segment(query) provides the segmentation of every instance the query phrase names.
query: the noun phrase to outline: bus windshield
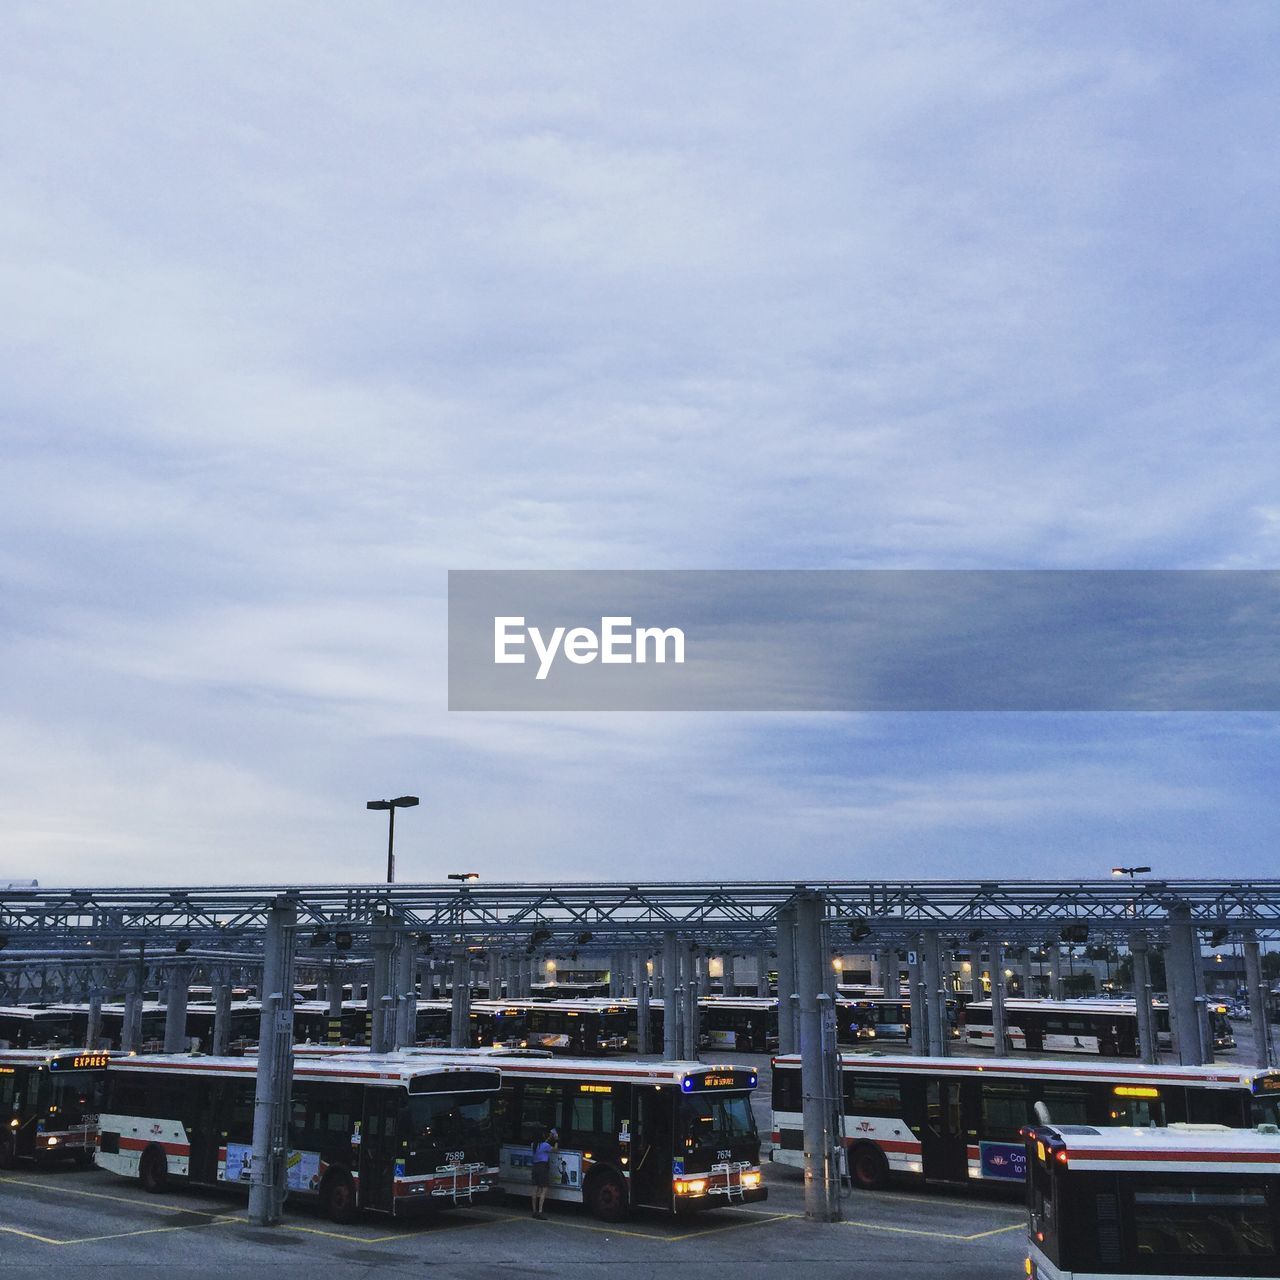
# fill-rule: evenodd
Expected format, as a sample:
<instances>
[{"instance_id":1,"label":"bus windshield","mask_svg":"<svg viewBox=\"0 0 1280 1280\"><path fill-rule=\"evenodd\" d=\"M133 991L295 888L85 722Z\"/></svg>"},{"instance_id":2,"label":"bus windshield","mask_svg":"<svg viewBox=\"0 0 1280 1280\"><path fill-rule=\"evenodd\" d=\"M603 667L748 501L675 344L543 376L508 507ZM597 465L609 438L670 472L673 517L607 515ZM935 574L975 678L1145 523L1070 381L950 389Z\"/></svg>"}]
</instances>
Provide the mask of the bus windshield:
<instances>
[{"instance_id":1,"label":"bus windshield","mask_svg":"<svg viewBox=\"0 0 1280 1280\"><path fill-rule=\"evenodd\" d=\"M51 1112L69 1123L79 1123L85 1114L95 1114L99 1108L104 1079L103 1073L86 1071L50 1073L44 1086L45 1104Z\"/></svg>"},{"instance_id":2,"label":"bus windshield","mask_svg":"<svg viewBox=\"0 0 1280 1280\"><path fill-rule=\"evenodd\" d=\"M411 1136L441 1145L462 1144L487 1141L493 1138L492 1109L492 1095L487 1093L470 1093L453 1095L418 1094L409 1096L408 1113Z\"/></svg>"},{"instance_id":3,"label":"bus windshield","mask_svg":"<svg viewBox=\"0 0 1280 1280\"><path fill-rule=\"evenodd\" d=\"M756 1127L748 1093L730 1094L695 1094L682 1097L682 1116L686 1149L720 1144L729 1140L755 1137Z\"/></svg>"}]
</instances>

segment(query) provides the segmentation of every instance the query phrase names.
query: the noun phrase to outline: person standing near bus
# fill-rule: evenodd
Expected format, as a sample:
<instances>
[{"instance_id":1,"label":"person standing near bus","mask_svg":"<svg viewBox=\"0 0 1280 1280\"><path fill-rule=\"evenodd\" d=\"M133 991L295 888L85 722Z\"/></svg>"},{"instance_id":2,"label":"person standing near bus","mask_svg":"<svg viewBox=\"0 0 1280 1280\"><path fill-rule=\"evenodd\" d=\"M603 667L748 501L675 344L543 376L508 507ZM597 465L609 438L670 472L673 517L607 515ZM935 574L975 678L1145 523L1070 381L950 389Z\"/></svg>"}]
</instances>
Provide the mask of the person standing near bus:
<instances>
[{"instance_id":1,"label":"person standing near bus","mask_svg":"<svg viewBox=\"0 0 1280 1280\"><path fill-rule=\"evenodd\" d=\"M546 1196L550 1183L550 1163L554 1151L557 1135L555 1130L543 1128L539 1138L534 1143L532 1168L533 1186L533 1218L538 1219L546 1219L544 1208Z\"/></svg>"}]
</instances>

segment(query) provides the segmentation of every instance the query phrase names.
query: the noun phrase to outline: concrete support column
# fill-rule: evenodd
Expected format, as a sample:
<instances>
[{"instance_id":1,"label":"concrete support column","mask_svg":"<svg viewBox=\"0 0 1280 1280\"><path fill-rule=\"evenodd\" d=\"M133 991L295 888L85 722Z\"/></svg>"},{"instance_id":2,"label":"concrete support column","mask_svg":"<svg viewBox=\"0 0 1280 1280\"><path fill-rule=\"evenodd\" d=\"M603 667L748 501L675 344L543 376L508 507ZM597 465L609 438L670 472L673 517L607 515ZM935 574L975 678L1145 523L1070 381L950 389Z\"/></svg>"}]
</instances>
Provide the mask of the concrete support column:
<instances>
[{"instance_id":1,"label":"concrete support column","mask_svg":"<svg viewBox=\"0 0 1280 1280\"><path fill-rule=\"evenodd\" d=\"M1022 948L1022 985L1024 998L1034 998L1036 994L1034 947L1029 944Z\"/></svg>"},{"instance_id":2,"label":"concrete support column","mask_svg":"<svg viewBox=\"0 0 1280 1280\"><path fill-rule=\"evenodd\" d=\"M211 1047L211 1053L216 1056L223 1056L227 1054L230 1044L232 988L227 973L219 974L214 984L212 993L214 1012Z\"/></svg>"},{"instance_id":3,"label":"concrete support column","mask_svg":"<svg viewBox=\"0 0 1280 1280\"><path fill-rule=\"evenodd\" d=\"M387 1006L390 995L391 977L391 955L394 943L394 935L387 929L376 931L372 938L373 960L373 977L369 985L366 1006L370 1014L370 1046L373 1053L385 1053L389 1047L392 1037L387 1026Z\"/></svg>"},{"instance_id":4,"label":"concrete support column","mask_svg":"<svg viewBox=\"0 0 1280 1280\"><path fill-rule=\"evenodd\" d=\"M769 952L767 948L760 948L756 953L756 995L760 998L768 998L770 993L768 976L770 967L769 962Z\"/></svg>"},{"instance_id":5,"label":"concrete support column","mask_svg":"<svg viewBox=\"0 0 1280 1280\"><path fill-rule=\"evenodd\" d=\"M835 1140L833 1081L836 1074L834 1006L826 989L825 970L831 966L824 925L825 901L820 893L805 892L797 896L795 954L800 1027L801 1082L804 1129L804 1171L806 1219L828 1223L840 1219L839 1178Z\"/></svg>"},{"instance_id":6,"label":"concrete support column","mask_svg":"<svg viewBox=\"0 0 1280 1280\"><path fill-rule=\"evenodd\" d=\"M1172 907L1169 912L1168 941L1165 956L1171 1030L1178 1062L1183 1065L1201 1065L1206 1061L1201 1041L1201 1024L1196 999L1197 986L1194 969L1201 964L1199 942L1188 907Z\"/></svg>"},{"instance_id":7,"label":"concrete support column","mask_svg":"<svg viewBox=\"0 0 1280 1280\"><path fill-rule=\"evenodd\" d=\"M634 957L636 978L637 1053L643 1055L651 1053L650 1038L650 989L647 971L647 958L644 952L637 952Z\"/></svg>"},{"instance_id":8,"label":"concrete support column","mask_svg":"<svg viewBox=\"0 0 1280 1280\"><path fill-rule=\"evenodd\" d=\"M1254 1044L1254 1064L1263 1068L1270 1066L1271 1055L1267 1005L1268 1001L1268 989L1263 977L1260 949L1256 934L1251 931L1245 934L1243 945L1246 983Z\"/></svg>"},{"instance_id":9,"label":"concrete support column","mask_svg":"<svg viewBox=\"0 0 1280 1280\"><path fill-rule=\"evenodd\" d=\"M991 991L993 1042L993 1053L998 1056L1003 1056L1007 1053L1006 1034L1006 990L1004 974L1004 950L1001 942L995 941L989 945L989 967Z\"/></svg>"},{"instance_id":10,"label":"concrete support column","mask_svg":"<svg viewBox=\"0 0 1280 1280\"><path fill-rule=\"evenodd\" d=\"M926 1015L929 1055L935 1057L946 1056L948 1048L948 1034L941 954L941 940L937 930L929 930L923 934L924 950L924 977L926 1005Z\"/></svg>"},{"instance_id":11,"label":"concrete support column","mask_svg":"<svg viewBox=\"0 0 1280 1280\"><path fill-rule=\"evenodd\" d=\"M700 1024L698 1000L706 969L705 957L700 957L696 944L687 943L683 953L684 994L684 1007L681 1029L682 1036L681 1055L686 1061L697 1061L699 1056L699 1032Z\"/></svg>"},{"instance_id":12,"label":"concrete support column","mask_svg":"<svg viewBox=\"0 0 1280 1280\"><path fill-rule=\"evenodd\" d=\"M496 948L491 947L487 956L488 979L487 983L488 999L493 1000L501 1000L503 995L501 970L502 964L502 956Z\"/></svg>"},{"instance_id":13,"label":"concrete support column","mask_svg":"<svg viewBox=\"0 0 1280 1280\"><path fill-rule=\"evenodd\" d=\"M138 1052L140 1045L142 1002L141 980L136 971L130 975L129 985L125 991L123 1018L121 1033L121 1049L126 1052Z\"/></svg>"},{"instance_id":14,"label":"concrete support column","mask_svg":"<svg viewBox=\"0 0 1280 1280\"><path fill-rule=\"evenodd\" d=\"M664 999L665 992L664 950L658 950L653 957L653 972L651 976L651 999Z\"/></svg>"},{"instance_id":15,"label":"concrete support column","mask_svg":"<svg viewBox=\"0 0 1280 1280\"><path fill-rule=\"evenodd\" d=\"M663 936L663 1057L672 1061L681 1057L682 1041L680 1026L682 1019L683 988L680 979L680 944L675 932L666 932Z\"/></svg>"},{"instance_id":16,"label":"concrete support column","mask_svg":"<svg viewBox=\"0 0 1280 1280\"><path fill-rule=\"evenodd\" d=\"M876 979L887 998L896 998L900 991L900 981L899 956L896 948L881 948L878 954Z\"/></svg>"},{"instance_id":17,"label":"concrete support column","mask_svg":"<svg viewBox=\"0 0 1280 1280\"><path fill-rule=\"evenodd\" d=\"M297 909L288 899L277 899L268 913L263 944L263 972L248 1217L254 1226L276 1225L280 1222L287 1185L286 1161L292 1074L292 1014L294 937Z\"/></svg>"},{"instance_id":18,"label":"concrete support column","mask_svg":"<svg viewBox=\"0 0 1280 1280\"><path fill-rule=\"evenodd\" d=\"M1212 1064L1215 1060L1215 1053L1203 959L1201 948L1199 930L1192 930L1194 946L1194 963L1193 974L1195 986L1197 1015L1202 1055L1205 1064Z\"/></svg>"},{"instance_id":19,"label":"concrete support column","mask_svg":"<svg viewBox=\"0 0 1280 1280\"><path fill-rule=\"evenodd\" d=\"M402 933L395 955L397 1004L396 1009L394 1048L412 1047L416 1043L417 1017L416 948L414 934Z\"/></svg>"},{"instance_id":20,"label":"concrete support column","mask_svg":"<svg viewBox=\"0 0 1280 1280\"><path fill-rule=\"evenodd\" d=\"M450 1048L471 1048L469 964L469 957L464 947L459 949L454 955L452 982Z\"/></svg>"},{"instance_id":21,"label":"concrete support column","mask_svg":"<svg viewBox=\"0 0 1280 1280\"><path fill-rule=\"evenodd\" d=\"M924 1056L929 1055L929 1024L927 990L924 960L924 936L919 934L914 941L914 950L909 958L909 980L911 1007L910 1034L911 1049L913 1054Z\"/></svg>"},{"instance_id":22,"label":"concrete support column","mask_svg":"<svg viewBox=\"0 0 1280 1280\"><path fill-rule=\"evenodd\" d=\"M1158 1060L1158 1044L1152 1006L1153 993L1150 974L1149 943L1145 934L1135 932L1129 936L1129 947L1132 961L1139 1054L1141 1061L1146 1064L1155 1064Z\"/></svg>"},{"instance_id":23,"label":"concrete support column","mask_svg":"<svg viewBox=\"0 0 1280 1280\"><path fill-rule=\"evenodd\" d=\"M1064 997L1061 969L1061 946L1055 941L1049 948L1050 982L1050 999L1061 1001Z\"/></svg>"},{"instance_id":24,"label":"concrete support column","mask_svg":"<svg viewBox=\"0 0 1280 1280\"><path fill-rule=\"evenodd\" d=\"M89 999L89 1008L85 1039L85 1047L89 1049L95 1049L102 1034L102 1010L103 998L100 988L94 987L91 992Z\"/></svg>"},{"instance_id":25,"label":"concrete support column","mask_svg":"<svg viewBox=\"0 0 1280 1280\"><path fill-rule=\"evenodd\" d=\"M788 906L777 913L777 1002L779 1037L779 1053L784 1056L798 1052L798 1039L796 1033L796 938L795 934L797 914L795 906Z\"/></svg>"},{"instance_id":26,"label":"concrete support column","mask_svg":"<svg viewBox=\"0 0 1280 1280\"><path fill-rule=\"evenodd\" d=\"M187 1009L191 970L188 966L175 965L170 968L166 978L166 1009L164 1039L164 1052L171 1055L189 1050L186 1028Z\"/></svg>"}]
</instances>

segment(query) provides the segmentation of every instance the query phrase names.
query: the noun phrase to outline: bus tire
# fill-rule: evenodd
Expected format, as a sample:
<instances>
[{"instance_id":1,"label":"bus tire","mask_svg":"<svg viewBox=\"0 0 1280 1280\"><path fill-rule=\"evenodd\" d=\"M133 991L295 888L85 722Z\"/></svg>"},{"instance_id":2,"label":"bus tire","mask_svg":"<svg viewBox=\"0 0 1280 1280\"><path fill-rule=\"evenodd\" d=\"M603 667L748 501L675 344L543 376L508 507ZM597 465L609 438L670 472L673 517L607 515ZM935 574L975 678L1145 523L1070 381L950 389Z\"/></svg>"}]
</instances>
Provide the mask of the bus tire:
<instances>
[{"instance_id":1,"label":"bus tire","mask_svg":"<svg viewBox=\"0 0 1280 1280\"><path fill-rule=\"evenodd\" d=\"M629 1209L627 1189L623 1179L611 1169L597 1169L588 1177L584 1190L584 1199L592 1215L604 1221L618 1222L627 1218Z\"/></svg>"},{"instance_id":2,"label":"bus tire","mask_svg":"<svg viewBox=\"0 0 1280 1280\"><path fill-rule=\"evenodd\" d=\"M15 1145L13 1137L7 1134L0 1133L0 1170L8 1170L14 1168L16 1164Z\"/></svg>"},{"instance_id":3,"label":"bus tire","mask_svg":"<svg viewBox=\"0 0 1280 1280\"><path fill-rule=\"evenodd\" d=\"M169 1177L165 1153L160 1147L152 1145L143 1152L139 1165L139 1180L144 1190L150 1194L158 1194L167 1189Z\"/></svg>"},{"instance_id":4,"label":"bus tire","mask_svg":"<svg viewBox=\"0 0 1280 1280\"><path fill-rule=\"evenodd\" d=\"M887 1185L889 1178L887 1161L879 1148L869 1143L859 1143L850 1150L848 1156L848 1165L850 1180L855 1187L864 1190L879 1190Z\"/></svg>"},{"instance_id":5,"label":"bus tire","mask_svg":"<svg viewBox=\"0 0 1280 1280\"><path fill-rule=\"evenodd\" d=\"M325 1177L320 1187L320 1198L323 1211L328 1218L335 1223L344 1224L354 1221L358 1210L355 1184L349 1173L343 1169L331 1170Z\"/></svg>"},{"instance_id":6,"label":"bus tire","mask_svg":"<svg viewBox=\"0 0 1280 1280\"><path fill-rule=\"evenodd\" d=\"M94 1152L90 1149L83 1149L76 1152L73 1158L77 1167L82 1169L91 1168L94 1164Z\"/></svg>"}]
</instances>

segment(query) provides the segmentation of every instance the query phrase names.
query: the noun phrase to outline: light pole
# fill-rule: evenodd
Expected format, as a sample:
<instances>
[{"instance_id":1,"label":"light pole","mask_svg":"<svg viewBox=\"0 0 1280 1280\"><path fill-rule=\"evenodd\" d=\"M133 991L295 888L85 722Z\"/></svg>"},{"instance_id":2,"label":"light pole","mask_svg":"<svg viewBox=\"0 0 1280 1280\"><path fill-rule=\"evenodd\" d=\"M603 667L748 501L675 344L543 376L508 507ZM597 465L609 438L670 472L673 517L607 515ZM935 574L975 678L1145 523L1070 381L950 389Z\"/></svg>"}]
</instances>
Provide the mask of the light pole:
<instances>
[{"instance_id":1,"label":"light pole","mask_svg":"<svg viewBox=\"0 0 1280 1280\"><path fill-rule=\"evenodd\" d=\"M419 803L419 798L415 796L404 796L393 799L369 801L366 807L370 810L386 810L389 814L389 827L387 873L387 883L394 883L394 815L397 808L416 807Z\"/></svg>"}]
</instances>

